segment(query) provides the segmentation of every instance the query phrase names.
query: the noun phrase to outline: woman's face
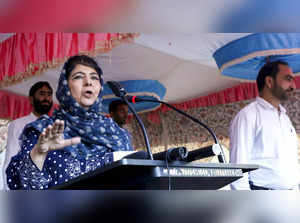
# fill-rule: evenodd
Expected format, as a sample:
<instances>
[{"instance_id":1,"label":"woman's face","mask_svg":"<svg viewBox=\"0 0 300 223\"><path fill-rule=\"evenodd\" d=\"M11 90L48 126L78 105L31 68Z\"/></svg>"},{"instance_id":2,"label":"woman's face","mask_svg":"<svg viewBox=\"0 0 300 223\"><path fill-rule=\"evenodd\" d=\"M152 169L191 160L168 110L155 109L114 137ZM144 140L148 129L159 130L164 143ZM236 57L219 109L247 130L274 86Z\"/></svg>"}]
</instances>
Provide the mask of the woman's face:
<instances>
[{"instance_id":1,"label":"woman's face","mask_svg":"<svg viewBox=\"0 0 300 223\"><path fill-rule=\"evenodd\" d=\"M68 83L71 94L75 99L83 108L87 109L94 103L98 96L101 88L101 85L99 75L93 68L83 65L79 64L75 66L68 78Z\"/></svg>"}]
</instances>

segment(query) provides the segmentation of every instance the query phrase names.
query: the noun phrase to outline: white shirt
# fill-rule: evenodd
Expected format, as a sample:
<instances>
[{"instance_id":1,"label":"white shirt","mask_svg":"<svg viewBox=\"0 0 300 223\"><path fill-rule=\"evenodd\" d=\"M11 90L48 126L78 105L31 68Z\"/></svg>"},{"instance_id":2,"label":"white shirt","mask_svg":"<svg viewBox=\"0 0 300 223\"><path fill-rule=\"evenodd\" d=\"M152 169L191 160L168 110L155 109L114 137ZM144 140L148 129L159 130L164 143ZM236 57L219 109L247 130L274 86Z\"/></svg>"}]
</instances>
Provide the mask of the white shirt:
<instances>
[{"instance_id":1,"label":"white shirt","mask_svg":"<svg viewBox=\"0 0 300 223\"><path fill-rule=\"evenodd\" d=\"M19 152L20 148L19 141L19 137L21 134L25 126L26 125L31 122L35 121L38 117L37 117L32 113L29 114L29 115L22 117L11 122L10 123L8 127L8 132L7 143L3 168L2 174L3 174L4 189L8 189L6 178L6 172L5 172L10 162L11 158L17 154Z\"/></svg>"},{"instance_id":2,"label":"white shirt","mask_svg":"<svg viewBox=\"0 0 300 223\"><path fill-rule=\"evenodd\" d=\"M260 186L275 189L297 189L299 181L299 173L297 149L298 145L296 132L289 118L286 114L286 110L279 104L280 111L262 98L258 96L255 101L251 103L241 110L233 120L230 127L230 162L240 164L258 164L260 168L247 174L245 174L243 178L236 181L231 184L231 189L242 190L250 190L249 180L253 182L255 186Z\"/></svg>"}]
</instances>

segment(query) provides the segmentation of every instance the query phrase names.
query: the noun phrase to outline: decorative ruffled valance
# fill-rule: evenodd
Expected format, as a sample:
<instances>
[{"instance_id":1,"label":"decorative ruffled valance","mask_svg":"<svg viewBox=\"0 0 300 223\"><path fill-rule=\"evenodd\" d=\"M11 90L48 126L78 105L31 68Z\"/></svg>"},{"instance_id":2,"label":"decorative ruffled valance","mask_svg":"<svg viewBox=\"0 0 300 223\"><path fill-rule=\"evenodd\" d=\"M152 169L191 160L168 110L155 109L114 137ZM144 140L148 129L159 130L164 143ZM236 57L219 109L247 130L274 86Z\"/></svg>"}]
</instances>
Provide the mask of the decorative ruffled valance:
<instances>
[{"instance_id":1,"label":"decorative ruffled valance","mask_svg":"<svg viewBox=\"0 0 300 223\"><path fill-rule=\"evenodd\" d=\"M69 57L76 54L81 53L92 55L109 52L114 47L123 42L131 42L138 34L127 33L123 34L119 33L43 33L16 33L16 34L0 43L0 87L9 86L17 83L32 76L40 74L47 69L56 67L62 64Z\"/></svg>"}]
</instances>

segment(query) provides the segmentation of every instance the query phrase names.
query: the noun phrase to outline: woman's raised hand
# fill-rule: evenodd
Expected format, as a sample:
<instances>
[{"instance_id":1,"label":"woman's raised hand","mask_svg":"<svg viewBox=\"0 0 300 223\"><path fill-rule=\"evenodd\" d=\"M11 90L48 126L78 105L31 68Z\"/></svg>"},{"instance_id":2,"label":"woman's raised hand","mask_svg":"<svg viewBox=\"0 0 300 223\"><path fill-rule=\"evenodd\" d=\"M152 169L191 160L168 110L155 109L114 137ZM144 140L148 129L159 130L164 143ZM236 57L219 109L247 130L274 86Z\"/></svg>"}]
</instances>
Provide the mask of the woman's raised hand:
<instances>
[{"instance_id":1,"label":"woman's raised hand","mask_svg":"<svg viewBox=\"0 0 300 223\"><path fill-rule=\"evenodd\" d=\"M80 143L80 137L76 137L68 139L64 139L63 135L64 127L64 121L60 120L56 120L52 126L50 125L46 128L43 131L40 136L36 145L39 153L46 153L52 150L62 149L63 148L67 146L74 145Z\"/></svg>"}]
</instances>

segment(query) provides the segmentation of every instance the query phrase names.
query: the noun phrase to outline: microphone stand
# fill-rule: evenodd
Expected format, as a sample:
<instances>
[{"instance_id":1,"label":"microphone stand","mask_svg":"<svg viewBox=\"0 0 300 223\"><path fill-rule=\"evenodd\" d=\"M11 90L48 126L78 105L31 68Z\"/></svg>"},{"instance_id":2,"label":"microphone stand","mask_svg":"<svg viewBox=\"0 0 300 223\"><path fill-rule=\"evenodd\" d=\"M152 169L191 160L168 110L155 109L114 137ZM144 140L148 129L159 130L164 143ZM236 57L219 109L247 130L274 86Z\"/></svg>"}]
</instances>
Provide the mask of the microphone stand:
<instances>
[{"instance_id":1,"label":"microphone stand","mask_svg":"<svg viewBox=\"0 0 300 223\"><path fill-rule=\"evenodd\" d=\"M146 131L146 130L141 120L137 114L135 110L130 104L127 98L126 97L126 92L124 88L117 82L113 81L108 81L107 83L109 87L116 96L122 98L122 99L128 106L130 110L134 115L140 126L141 127L145 142L148 154L150 159L153 160L153 156L150 147L150 145Z\"/></svg>"},{"instance_id":2,"label":"microphone stand","mask_svg":"<svg viewBox=\"0 0 300 223\"><path fill-rule=\"evenodd\" d=\"M163 101L151 99L148 99L144 98L140 100L142 101L146 101L159 103L163 104L172 109L176 111L184 116L185 116L195 122L199 124L207 130L212 136L214 138L215 144L219 145L221 150L221 154L217 156L220 163L224 163L226 162L223 149L219 143L217 138L215 134L208 126L201 122L197 119L184 112L169 104ZM126 103L128 102L127 97L126 99ZM125 99L126 96L124 96Z\"/></svg>"},{"instance_id":3,"label":"microphone stand","mask_svg":"<svg viewBox=\"0 0 300 223\"><path fill-rule=\"evenodd\" d=\"M128 101L125 95L123 94L120 95L120 96L125 102L128 106L130 110L134 115L140 126L142 130L143 135L145 142L148 154L150 159L153 160L153 156L151 151L150 146L149 140L147 135L146 130L140 118L133 107L132 106Z\"/></svg>"}]
</instances>

